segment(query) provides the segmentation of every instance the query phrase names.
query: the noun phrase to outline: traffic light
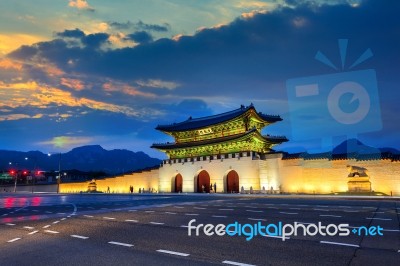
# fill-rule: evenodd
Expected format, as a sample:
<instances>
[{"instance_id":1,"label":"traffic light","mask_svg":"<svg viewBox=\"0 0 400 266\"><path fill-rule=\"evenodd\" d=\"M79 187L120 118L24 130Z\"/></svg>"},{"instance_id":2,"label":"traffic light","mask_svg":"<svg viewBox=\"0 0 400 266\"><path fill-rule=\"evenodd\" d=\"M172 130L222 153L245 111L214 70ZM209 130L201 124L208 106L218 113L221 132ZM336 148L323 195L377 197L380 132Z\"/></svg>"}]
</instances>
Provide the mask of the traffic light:
<instances>
[{"instance_id":1,"label":"traffic light","mask_svg":"<svg viewBox=\"0 0 400 266\"><path fill-rule=\"evenodd\" d=\"M10 170L10 175L14 175L15 174L15 170Z\"/></svg>"}]
</instances>

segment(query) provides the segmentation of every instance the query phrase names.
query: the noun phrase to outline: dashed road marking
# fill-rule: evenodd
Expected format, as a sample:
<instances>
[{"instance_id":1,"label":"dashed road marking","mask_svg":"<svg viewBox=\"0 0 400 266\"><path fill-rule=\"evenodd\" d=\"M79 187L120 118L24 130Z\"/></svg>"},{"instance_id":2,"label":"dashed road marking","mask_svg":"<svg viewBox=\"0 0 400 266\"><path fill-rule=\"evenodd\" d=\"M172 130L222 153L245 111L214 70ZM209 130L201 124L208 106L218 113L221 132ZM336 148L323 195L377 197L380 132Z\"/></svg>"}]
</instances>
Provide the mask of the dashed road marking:
<instances>
[{"instance_id":1,"label":"dashed road marking","mask_svg":"<svg viewBox=\"0 0 400 266\"><path fill-rule=\"evenodd\" d=\"M299 213L291 212L279 212L279 213L284 214L295 215Z\"/></svg>"},{"instance_id":2,"label":"dashed road marking","mask_svg":"<svg viewBox=\"0 0 400 266\"><path fill-rule=\"evenodd\" d=\"M166 214L170 214L174 215L178 213L172 212L165 212Z\"/></svg>"},{"instance_id":3,"label":"dashed road marking","mask_svg":"<svg viewBox=\"0 0 400 266\"><path fill-rule=\"evenodd\" d=\"M29 233L28 234L28 235L32 235L37 233L38 232L40 231L36 230L34 231L33 231Z\"/></svg>"},{"instance_id":4,"label":"dashed road marking","mask_svg":"<svg viewBox=\"0 0 400 266\"><path fill-rule=\"evenodd\" d=\"M340 218L343 216L333 215L320 215L318 216L325 217L333 217Z\"/></svg>"},{"instance_id":5,"label":"dashed road marking","mask_svg":"<svg viewBox=\"0 0 400 266\"><path fill-rule=\"evenodd\" d=\"M186 216L197 216L200 214L194 213L185 213Z\"/></svg>"},{"instance_id":6,"label":"dashed road marking","mask_svg":"<svg viewBox=\"0 0 400 266\"><path fill-rule=\"evenodd\" d=\"M144 212L148 213L154 213L156 211L148 210Z\"/></svg>"},{"instance_id":7,"label":"dashed road marking","mask_svg":"<svg viewBox=\"0 0 400 266\"><path fill-rule=\"evenodd\" d=\"M150 224L158 225L162 225L165 223L157 222L150 222Z\"/></svg>"},{"instance_id":8,"label":"dashed road marking","mask_svg":"<svg viewBox=\"0 0 400 266\"><path fill-rule=\"evenodd\" d=\"M48 230L43 231L49 233L54 234L58 234L59 232L58 231Z\"/></svg>"},{"instance_id":9,"label":"dashed road marking","mask_svg":"<svg viewBox=\"0 0 400 266\"><path fill-rule=\"evenodd\" d=\"M226 264L240 266L256 266L252 264L241 263L239 262L224 260L226 261L222 261L223 264Z\"/></svg>"},{"instance_id":10,"label":"dashed road marking","mask_svg":"<svg viewBox=\"0 0 400 266\"><path fill-rule=\"evenodd\" d=\"M136 220L127 219L124 221L129 222L139 222Z\"/></svg>"},{"instance_id":11,"label":"dashed road marking","mask_svg":"<svg viewBox=\"0 0 400 266\"><path fill-rule=\"evenodd\" d=\"M71 237L82 239L88 239L89 237L78 235L71 235Z\"/></svg>"},{"instance_id":12,"label":"dashed road marking","mask_svg":"<svg viewBox=\"0 0 400 266\"><path fill-rule=\"evenodd\" d=\"M23 228L32 230L33 228L34 230L34 227L26 226L23 227Z\"/></svg>"},{"instance_id":13,"label":"dashed road marking","mask_svg":"<svg viewBox=\"0 0 400 266\"><path fill-rule=\"evenodd\" d=\"M390 221L393 219L385 218L367 218L365 219L372 220L381 220L386 221Z\"/></svg>"},{"instance_id":14,"label":"dashed road marking","mask_svg":"<svg viewBox=\"0 0 400 266\"><path fill-rule=\"evenodd\" d=\"M46 225L41 228L47 228L51 226L52 225Z\"/></svg>"},{"instance_id":15,"label":"dashed road marking","mask_svg":"<svg viewBox=\"0 0 400 266\"><path fill-rule=\"evenodd\" d=\"M245 210L248 212L260 213L264 211L258 210Z\"/></svg>"},{"instance_id":16,"label":"dashed road marking","mask_svg":"<svg viewBox=\"0 0 400 266\"><path fill-rule=\"evenodd\" d=\"M15 224L11 223L6 223L6 225L13 226L15 226Z\"/></svg>"},{"instance_id":17,"label":"dashed road marking","mask_svg":"<svg viewBox=\"0 0 400 266\"><path fill-rule=\"evenodd\" d=\"M218 209L221 211L233 211L235 209Z\"/></svg>"},{"instance_id":18,"label":"dashed road marking","mask_svg":"<svg viewBox=\"0 0 400 266\"><path fill-rule=\"evenodd\" d=\"M227 218L227 216L217 215L212 215L212 217L217 218Z\"/></svg>"},{"instance_id":19,"label":"dashed road marking","mask_svg":"<svg viewBox=\"0 0 400 266\"><path fill-rule=\"evenodd\" d=\"M104 219L111 220L115 220L117 218L111 217L103 217Z\"/></svg>"},{"instance_id":20,"label":"dashed road marking","mask_svg":"<svg viewBox=\"0 0 400 266\"><path fill-rule=\"evenodd\" d=\"M87 215L82 215L85 217L89 218L93 218L95 216Z\"/></svg>"},{"instance_id":21,"label":"dashed road marking","mask_svg":"<svg viewBox=\"0 0 400 266\"><path fill-rule=\"evenodd\" d=\"M192 207L195 209L205 209L207 208L201 207Z\"/></svg>"},{"instance_id":22,"label":"dashed road marking","mask_svg":"<svg viewBox=\"0 0 400 266\"><path fill-rule=\"evenodd\" d=\"M266 221L266 219L250 218L248 218L248 220L261 221Z\"/></svg>"},{"instance_id":23,"label":"dashed road marking","mask_svg":"<svg viewBox=\"0 0 400 266\"><path fill-rule=\"evenodd\" d=\"M133 245L131 244L124 243L112 241L109 241L111 242L107 242L110 244L124 246L129 247L133 247Z\"/></svg>"},{"instance_id":24,"label":"dashed road marking","mask_svg":"<svg viewBox=\"0 0 400 266\"><path fill-rule=\"evenodd\" d=\"M329 211L331 210L323 209L314 208L313 210L318 211Z\"/></svg>"},{"instance_id":25,"label":"dashed road marking","mask_svg":"<svg viewBox=\"0 0 400 266\"><path fill-rule=\"evenodd\" d=\"M157 251L157 252L169 254L180 256L189 256L190 254L178 252L167 250L160 249L155 251Z\"/></svg>"},{"instance_id":26,"label":"dashed road marking","mask_svg":"<svg viewBox=\"0 0 400 266\"><path fill-rule=\"evenodd\" d=\"M10 243L14 242L21 239L22 238L15 238L10 240L6 241L9 243Z\"/></svg>"},{"instance_id":27,"label":"dashed road marking","mask_svg":"<svg viewBox=\"0 0 400 266\"><path fill-rule=\"evenodd\" d=\"M56 224L60 222L61 221L57 221L53 222L53 224Z\"/></svg>"},{"instance_id":28,"label":"dashed road marking","mask_svg":"<svg viewBox=\"0 0 400 266\"><path fill-rule=\"evenodd\" d=\"M61 221L66 220L66 218L62 218Z\"/></svg>"},{"instance_id":29,"label":"dashed road marking","mask_svg":"<svg viewBox=\"0 0 400 266\"><path fill-rule=\"evenodd\" d=\"M326 244L339 245L346 246L355 247L359 247L359 245L344 243L334 242L324 241L320 241L320 243Z\"/></svg>"}]
</instances>

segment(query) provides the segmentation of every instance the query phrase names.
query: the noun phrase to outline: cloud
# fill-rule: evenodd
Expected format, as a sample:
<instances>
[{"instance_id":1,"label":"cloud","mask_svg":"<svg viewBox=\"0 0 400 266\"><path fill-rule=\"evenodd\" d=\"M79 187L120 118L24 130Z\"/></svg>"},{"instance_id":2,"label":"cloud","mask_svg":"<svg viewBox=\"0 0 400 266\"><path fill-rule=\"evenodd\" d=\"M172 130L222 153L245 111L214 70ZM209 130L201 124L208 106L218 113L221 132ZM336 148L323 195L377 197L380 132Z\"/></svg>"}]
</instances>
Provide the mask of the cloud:
<instances>
[{"instance_id":1,"label":"cloud","mask_svg":"<svg viewBox=\"0 0 400 266\"><path fill-rule=\"evenodd\" d=\"M70 7L77 8L79 10L85 10L93 12L96 10L94 8L90 6L86 0L69 0L68 6Z\"/></svg>"},{"instance_id":2,"label":"cloud","mask_svg":"<svg viewBox=\"0 0 400 266\"><path fill-rule=\"evenodd\" d=\"M137 43L141 44L145 44L153 41L153 37L148 33L145 31L139 31L131 34L126 35L125 39L131 40Z\"/></svg>"},{"instance_id":3,"label":"cloud","mask_svg":"<svg viewBox=\"0 0 400 266\"><path fill-rule=\"evenodd\" d=\"M62 136L59 136L55 137L50 140L42 141L37 144L42 145L50 145L54 147L55 148L61 148L74 146L79 145L84 145L89 143L93 140L92 139L91 137L76 137Z\"/></svg>"},{"instance_id":4,"label":"cloud","mask_svg":"<svg viewBox=\"0 0 400 266\"><path fill-rule=\"evenodd\" d=\"M169 81L165 81L157 79L150 79L143 81L144 80L139 80L135 82L140 86L144 87L157 88L172 90L173 90L180 86L180 84L175 82Z\"/></svg>"},{"instance_id":5,"label":"cloud","mask_svg":"<svg viewBox=\"0 0 400 266\"><path fill-rule=\"evenodd\" d=\"M60 84L72 89L77 90L75 91L80 91L86 88L84 84L81 80L68 78L61 78Z\"/></svg>"},{"instance_id":6,"label":"cloud","mask_svg":"<svg viewBox=\"0 0 400 266\"><path fill-rule=\"evenodd\" d=\"M127 95L134 96L138 96L154 98L155 96L154 94L150 93L141 92L136 88L127 84L122 83L118 82L107 82L102 85L102 88L107 92L119 92Z\"/></svg>"},{"instance_id":7,"label":"cloud","mask_svg":"<svg viewBox=\"0 0 400 266\"><path fill-rule=\"evenodd\" d=\"M155 24L149 24L145 23L140 20L137 22L132 22L128 20L127 22L122 22L124 23L118 22L109 22L108 24L112 27L119 30L135 30L148 31L161 32L165 32L169 31L170 27L169 23L165 23L161 25Z\"/></svg>"},{"instance_id":8,"label":"cloud","mask_svg":"<svg viewBox=\"0 0 400 266\"><path fill-rule=\"evenodd\" d=\"M85 33L81 30L77 28L76 29L70 30L65 30L62 32L58 32L57 31L56 36L61 37L72 38L76 38L80 39L85 37Z\"/></svg>"}]
</instances>

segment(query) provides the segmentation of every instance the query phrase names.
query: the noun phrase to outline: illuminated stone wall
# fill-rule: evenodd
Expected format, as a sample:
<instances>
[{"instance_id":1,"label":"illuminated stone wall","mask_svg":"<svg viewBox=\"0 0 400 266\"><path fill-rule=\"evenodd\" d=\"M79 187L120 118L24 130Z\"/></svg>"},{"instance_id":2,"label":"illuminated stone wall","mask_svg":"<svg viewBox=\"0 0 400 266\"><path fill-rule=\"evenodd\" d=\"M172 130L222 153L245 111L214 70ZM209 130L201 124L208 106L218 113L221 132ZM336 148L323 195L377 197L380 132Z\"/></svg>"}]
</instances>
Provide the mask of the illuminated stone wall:
<instances>
[{"instance_id":1,"label":"illuminated stone wall","mask_svg":"<svg viewBox=\"0 0 400 266\"><path fill-rule=\"evenodd\" d=\"M239 188L244 187L247 191L252 186L255 191L260 189L258 160L253 160L251 156L247 156L247 153L243 152L241 158L237 152L234 159L230 153L229 158L219 159L218 160L215 154L210 161L210 156L207 156L205 160L196 161L192 162L179 162L179 159L170 160L171 163L164 163L160 170L159 190L162 192L169 192L174 191L174 179L177 174L181 174L183 179L183 183L182 192L192 192L196 191L196 176L203 170L208 171L210 178L210 183L217 183L217 192L226 191L226 176L231 170L235 170L238 173L240 182Z\"/></svg>"},{"instance_id":2,"label":"illuminated stone wall","mask_svg":"<svg viewBox=\"0 0 400 266\"><path fill-rule=\"evenodd\" d=\"M129 193L130 186L134 186L134 191L136 194L139 190L139 188L143 188L147 191L153 189L157 191L158 189L159 169L149 171L145 171L128 175L114 177L98 180L96 180L97 187L97 191L106 192L109 186L111 193ZM88 188L88 182L81 182L77 183L60 183L60 192L65 193L76 193L81 191L86 192Z\"/></svg>"},{"instance_id":3,"label":"illuminated stone wall","mask_svg":"<svg viewBox=\"0 0 400 266\"><path fill-rule=\"evenodd\" d=\"M253 189L270 191L271 187L275 191L279 191L292 193L325 194L335 192L346 192L348 188L348 172L347 165L362 167L366 168L371 184L371 191L381 192L400 196L400 162L383 159L362 161L350 160L331 160L325 159L305 160L301 158L291 159L282 159L282 154L268 154L265 160L255 157L249 156L244 151L239 158L239 153L235 153L235 158L230 154L228 158L218 159L216 155L211 157L207 156L205 160L201 157L200 161L188 162L181 160L166 160L160 168L155 170L110 178L96 181L98 191L106 192L109 186L111 193L129 193L129 186L133 186L136 194L140 188L153 189L162 192L169 192L174 191L174 185L175 177L178 173L182 175L183 181L183 192L196 192L196 178L200 171L205 170L209 173L211 184L217 183L217 192L226 192L226 177L230 170L235 170L239 176L239 189L243 186L245 190ZM78 183L64 183L60 185L60 191L64 193L76 193L80 191L87 191L88 182L80 182Z\"/></svg>"},{"instance_id":4,"label":"illuminated stone wall","mask_svg":"<svg viewBox=\"0 0 400 266\"><path fill-rule=\"evenodd\" d=\"M290 159L288 160L279 160L280 167L279 171L280 183L283 192L297 193L320 193L345 192L349 189L347 184L349 171L347 169L347 165L362 167L367 169L371 184L371 191L380 192L387 194L400 195L400 162L388 160L368 160L364 161L348 160L336 160L330 161L326 159L311 160L297 159Z\"/></svg>"}]
</instances>

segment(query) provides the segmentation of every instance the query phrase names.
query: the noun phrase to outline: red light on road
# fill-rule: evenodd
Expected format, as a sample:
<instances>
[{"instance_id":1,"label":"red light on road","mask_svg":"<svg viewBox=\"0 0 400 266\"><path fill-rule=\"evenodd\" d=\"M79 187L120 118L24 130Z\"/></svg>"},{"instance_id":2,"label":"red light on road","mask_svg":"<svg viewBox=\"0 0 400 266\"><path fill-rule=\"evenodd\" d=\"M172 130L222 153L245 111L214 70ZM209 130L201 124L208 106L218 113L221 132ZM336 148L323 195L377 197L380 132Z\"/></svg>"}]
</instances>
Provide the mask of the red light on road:
<instances>
[{"instance_id":1,"label":"red light on road","mask_svg":"<svg viewBox=\"0 0 400 266\"><path fill-rule=\"evenodd\" d=\"M27 173L27 171L23 171L23 174L26 175Z\"/></svg>"}]
</instances>

